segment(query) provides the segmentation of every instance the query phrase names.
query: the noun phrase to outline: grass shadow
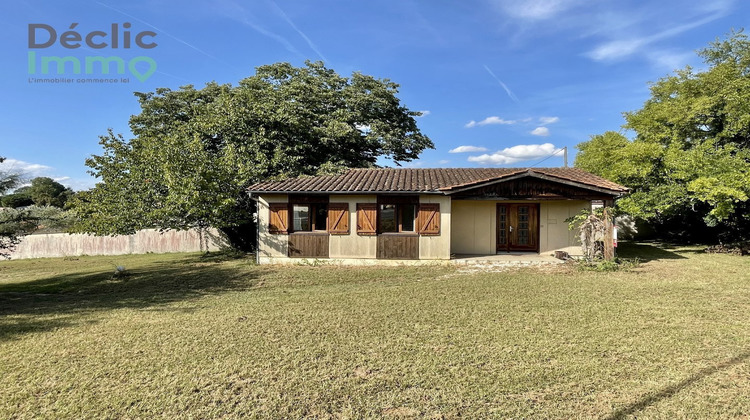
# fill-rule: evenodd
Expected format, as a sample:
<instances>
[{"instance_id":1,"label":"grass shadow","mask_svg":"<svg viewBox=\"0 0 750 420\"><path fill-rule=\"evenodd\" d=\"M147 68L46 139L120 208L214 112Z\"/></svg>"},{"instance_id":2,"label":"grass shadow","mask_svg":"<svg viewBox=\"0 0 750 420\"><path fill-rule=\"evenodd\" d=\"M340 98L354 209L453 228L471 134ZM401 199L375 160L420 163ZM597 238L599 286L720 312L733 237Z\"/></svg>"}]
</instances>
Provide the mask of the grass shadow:
<instances>
[{"instance_id":1,"label":"grass shadow","mask_svg":"<svg viewBox=\"0 0 750 420\"><path fill-rule=\"evenodd\" d=\"M123 308L143 309L166 305L173 302L194 299L205 295L252 288L258 283L261 270L241 269L236 266L204 261L199 256L181 259L142 265L128 271L128 276L113 276L114 270L89 267L76 272L70 272L24 282L0 284L0 340L6 340L19 335L70 326L85 322L94 312Z\"/></svg>"},{"instance_id":2,"label":"grass shadow","mask_svg":"<svg viewBox=\"0 0 750 420\"><path fill-rule=\"evenodd\" d=\"M636 242L620 242L617 251L617 256L621 258L637 259L643 262L647 262L659 260L686 259L686 257L670 250L660 244Z\"/></svg>"},{"instance_id":3,"label":"grass shadow","mask_svg":"<svg viewBox=\"0 0 750 420\"><path fill-rule=\"evenodd\" d=\"M703 369L678 383L666 387L654 394L648 395L636 402L632 404L617 410L605 419L608 420L618 420L623 419L656 403L662 400L672 397L685 388L696 382L721 371L725 370L742 363L750 359L750 350L717 364Z\"/></svg>"}]
</instances>

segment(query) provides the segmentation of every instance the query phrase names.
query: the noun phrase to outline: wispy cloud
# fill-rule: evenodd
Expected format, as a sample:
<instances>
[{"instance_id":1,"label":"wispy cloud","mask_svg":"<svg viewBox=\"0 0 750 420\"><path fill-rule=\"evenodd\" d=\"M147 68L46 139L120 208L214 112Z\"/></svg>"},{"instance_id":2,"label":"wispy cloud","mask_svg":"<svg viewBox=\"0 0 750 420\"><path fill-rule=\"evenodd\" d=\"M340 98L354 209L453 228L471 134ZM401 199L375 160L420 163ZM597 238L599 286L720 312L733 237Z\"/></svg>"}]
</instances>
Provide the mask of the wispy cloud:
<instances>
[{"instance_id":1,"label":"wispy cloud","mask_svg":"<svg viewBox=\"0 0 750 420\"><path fill-rule=\"evenodd\" d=\"M517 18L531 20L546 20L554 17L565 11L583 3L583 0L526 0L522 1L512 0L495 0L492 2L506 14L512 17Z\"/></svg>"},{"instance_id":2,"label":"wispy cloud","mask_svg":"<svg viewBox=\"0 0 750 420\"><path fill-rule=\"evenodd\" d=\"M515 102L519 101L515 94L511 91L505 83L497 77L487 65L484 65L485 70L496 80L505 91L509 98Z\"/></svg>"},{"instance_id":3,"label":"wispy cloud","mask_svg":"<svg viewBox=\"0 0 750 420\"><path fill-rule=\"evenodd\" d=\"M266 29L260 25L253 22L246 18L240 22L250 27L257 32L263 35L276 41L284 47L288 51L296 55L301 56L305 56L290 42L284 37Z\"/></svg>"},{"instance_id":4,"label":"wispy cloud","mask_svg":"<svg viewBox=\"0 0 750 420\"><path fill-rule=\"evenodd\" d=\"M539 120L540 124L545 125L551 124L555 123L559 121L559 117L546 117L542 116L544 117L539 117Z\"/></svg>"},{"instance_id":5,"label":"wispy cloud","mask_svg":"<svg viewBox=\"0 0 750 420\"><path fill-rule=\"evenodd\" d=\"M416 160L414 161L408 162L404 164L403 163L403 167L408 168L415 168L424 167L424 162L420 160Z\"/></svg>"},{"instance_id":6,"label":"wispy cloud","mask_svg":"<svg viewBox=\"0 0 750 420\"><path fill-rule=\"evenodd\" d=\"M695 56L695 52L689 51L678 52L667 50L654 50L647 53L647 58L657 67L667 70L672 70L683 67Z\"/></svg>"},{"instance_id":7,"label":"wispy cloud","mask_svg":"<svg viewBox=\"0 0 750 420\"><path fill-rule=\"evenodd\" d=\"M308 45L324 62L328 62L324 55L320 52L318 48L303 31L301 31L282 9L278 5L277 3L272 0L268 0L268 1L289 25L303 38Z\"/></svg>"},{"instance_id":8,"label":"wispy cloud","mask_svg":"<svg viewBox=\"0 0 750 420\"><path fill-rule=\"evenodd\" d=\"M656 62L661 61L647 48L659 42L676 36L711 22L724 16L728 13L732 3L728 1L719 2L708 9L704 7L695 16L686 18L684 23L671 26L667 29L647 35L639 36L632 36L633 28L622 34L615 33L612 39L597 46L584 55L596 61L613 61L641 53L647 58L656 58ZM640 26L645 26L646 22L640 22ZM673 59L676 54L672 54Z\"/></svg>"},{"instance_id":9,"label":"wispy cloud","mask_svg":"<svg viewBox=\"0 0 750 420\"><path fill-rule=\"evenodd\" d=\"M493 125L511 125L516 123L518 121L512 120L505 120L497 116L490 116L478 122L473 120L464 125L467 128L471 128L476 126Z\"/></svg>"},{"instance_id":10,"label":"wispy cloud","mask_svg":"<svg viewBox=\"0 0 750 420\"><path fill-rule=\"evenodd\" d=\"M449 149L449 153L469 153L484 152L488 150L487 148L483 147L474 146L468 145L463 145L450 150Z\"/></svg>"},{"instance_id":11,"label":"wispy cloud","mask_svg":"<svg viewBox=\"0 0 750 420\"><path fill-rule=\"evenodd\" d=\"M670 65L675 69L690 63L694 55L687 54L689 48L681 49L672 39L731 14L741 0L715 0L704 2L688 2L672 0L639 4L632 2L595 2L583 0L485 0L502 15L507 26L513 28L510 39L518 43L539 42L540 38L554 36L559 33L568 37L588 38L590 43L580 54L594 61L605 63L634 58L641 58L660 68ZM662 58L660 51L669 51L668 57Z\"/></svg>"},{"instance_id":12,"label":"wispy cloud","mask_svg":"<svg viewBox=\"0 0 750 420\"><path fill-rule=\"evenodd\" d=\"M168 37L173 39L178 42L204 55L221 63L229 66L234 67L230 64L184 40L180 38L175 36L164 30L153 25L152 24L141 19L116 8L101 2L95 2L104 7L137 21L154 29L157 31L157 35L162 34Z\"/></svg>"},{"instance_id":13,"label":"wispy cloud","mask_svg":"<svg viewBox=\"0 0 750 420\"><path fill-rule=\"evenodd\" d=\"M538 144L518 145L498 151L494 153L468 157L468 161L481 164L502 165L513 164L519 162L543 158L550 156L560 150L550 143Z\"/></svg>"},{"instance_id":14,"label":"wispy cloud","mask_svg":"<svg viewBox=\"0 0 750 420\"><path fill-rule=\"evenodd\" d=\"M533 135L545 137L550 135L550 130L546 127L542 126L536 128L529 133Z\"/></svg>"},{"instance_id":15,"label":"wispy cloud","mask_svg":"<svg viewBox=\"0 0 750 420\"><path fill-rule=\"evenodd\" d=\"M274 40L285 48L287 51L300 57L306 57L288 39L281 35L267 29L256 21L258 20L240 3L234 0L223 0L210 5L213 12L249 27L260 34Z\"/></svg>"},{"instance_id":16,"label":"wispy cloud","mask_svg":"<svg viewBox=\"0 0 750 420\"><path fill-rule=\"evenodd\" d=\"M630 40L617 40L608 42L600 45L585 54L587 56L596 61L600 61L613 60L632 55L637 52L640 48L647 44L647 39L632 39Z\"/></svg>"}]
</instances>

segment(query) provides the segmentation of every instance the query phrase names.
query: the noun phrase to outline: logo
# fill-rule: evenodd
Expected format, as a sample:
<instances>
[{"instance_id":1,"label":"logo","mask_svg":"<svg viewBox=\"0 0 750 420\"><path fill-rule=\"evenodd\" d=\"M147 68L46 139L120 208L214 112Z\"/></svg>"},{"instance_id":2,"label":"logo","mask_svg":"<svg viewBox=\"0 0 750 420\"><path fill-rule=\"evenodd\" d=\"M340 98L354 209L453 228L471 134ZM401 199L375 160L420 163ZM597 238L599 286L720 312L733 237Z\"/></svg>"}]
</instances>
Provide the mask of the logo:
<instances>
[{"instance_id":1,"label":"logo","mask_svg":"<svg viewBox=\"0 0 750 420\"><path fill-rule=\"evenodd\" d=\"M129 21L121 24L112 23L108 32L100 30L83 33L76 30L78 23L72 23L66 31L60 33L51 25L39 23L28 24L28 75L56 76L54 77L29 77L29 83L129 83L131 76L144 83L156 70L157 64L153 58L142 55L131 57L135 49L150 50L158 46L154 40L157 35L154 31L143 31L133 34ZM40 55L47 49L57 45L68 50L83 50L95 52L109 50L114 52L123 51L121 55L87 55L82 57L71 55Z\"/></svg>"}]
</instances>

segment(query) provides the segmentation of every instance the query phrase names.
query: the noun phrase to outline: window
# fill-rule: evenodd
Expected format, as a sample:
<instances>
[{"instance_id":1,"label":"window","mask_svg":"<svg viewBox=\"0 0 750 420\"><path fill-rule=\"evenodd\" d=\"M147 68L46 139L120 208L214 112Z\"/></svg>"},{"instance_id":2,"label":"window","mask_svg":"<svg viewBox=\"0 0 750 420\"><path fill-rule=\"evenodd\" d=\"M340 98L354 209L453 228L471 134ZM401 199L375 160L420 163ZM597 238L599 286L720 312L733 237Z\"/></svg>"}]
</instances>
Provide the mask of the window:
<instances>
[{"instance_id":1,"label":"window","mask_svg":"<svg viewBox=\"0 0 750 420\"><path fill-rule=\"evenodd\" d=\"M326 203L320 202L318 203L298 203L294 204L282 203L269 203L269 233L276 234L286 234L290 232L327 232L333 235L349 235L349 203Z\"/></svg>"},{"instance_id":2,"label":"window","mask_svg":"<svg viewBox=\"0 0 750 420\"><path fill-rule=\"evenodd\" d=\"M396 232L414 232L415 212L415 204L381 204L379 207L379 230L381 233Z\"/></svg>"},{"instance_id":3,"label":"window","mask_svg":"<svg viewBox=\"0 0 750 420\"><path fill-rule=\"evenodd\" d=\"M327 204L294 204L292 207L292 223L293 231L327 231Z\"/></svg>"},{"instance_id":4,"label":"window","mask_svg":"<svg viewBox=\"0 0 750 420\"><path fill-rule=\"evenodd\" d=\"M357 235L375 235L379 233L414 232L421 235L440 236L440 205L436 203L423 203L418 205L409 203L391 203L378 205L374 203L360 203L356 204L357 212Z\"/></svg>"},{"instance_id":5,"label":"window","mask_svg":"<svg viewBox=\"0 0 750 420\"><path fill-rule=\"evenodd\" d=\"M327 231L327 215L328 211L326 205L313 205L314 210L313 225L313 230L320 231Z\"/></svg>"},{"instance_id":6,"label":"window","mask_svg":"<svg viewBox=\"0 0 750 420\"><path fill-rule=\"evenodd\" d=\"M293 205L293 231L306 231L310 230L310 223L309 206L305 205Z\"/></svg>"}]
</instances>

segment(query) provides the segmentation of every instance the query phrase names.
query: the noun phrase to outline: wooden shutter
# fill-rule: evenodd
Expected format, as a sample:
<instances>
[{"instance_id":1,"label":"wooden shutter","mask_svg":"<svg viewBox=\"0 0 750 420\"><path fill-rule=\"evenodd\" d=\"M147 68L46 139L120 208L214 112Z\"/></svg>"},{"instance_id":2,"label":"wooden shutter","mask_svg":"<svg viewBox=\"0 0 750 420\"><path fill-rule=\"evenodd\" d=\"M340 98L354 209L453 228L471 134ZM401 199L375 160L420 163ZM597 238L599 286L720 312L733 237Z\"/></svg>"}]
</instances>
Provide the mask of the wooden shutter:
<instances>
[{"instance_id":1,"label":"wooden shutter","mask_svg":"<svg viewBox=\"0 0 750 420\"><path fill-rule=\"evenodd\" d=\"M330 234L341 235L349 234L349 203L328 203L328 231Z\"/></svg>"},{"instance_id":2,"label":"wooden shutter","mask_svg":"<svg viewBox=\"0 0 750 420\"><path fill-rule=\"evenodd\" d=\"M269 203L269 210L270 214L269 221L269 232L273 234L288 234L289 214L289 207L287 203Z\"/></svg>"},{"instance_id":3,"label":"wooden shutter","mask_svg":"<svg viewBox=\"0 0 750 420\"><path fill-rule=\"evenodd\" d=\"M419 205L419 208L417 218L417 225L418 233L424 235L440 235L440 211L438 203L424 203Z\"/></svg>"},{"instance_id":4,"label":"wooden shutter","mask_svg":"<svg viewBox=\"0 0 750 420\"><path fill-rule=\"evenodd\" d=\"M377 234L376 227L377 204L373 203L357 203L357 233L360 235L373 235Z\"/></svg>"}]
</instances>

